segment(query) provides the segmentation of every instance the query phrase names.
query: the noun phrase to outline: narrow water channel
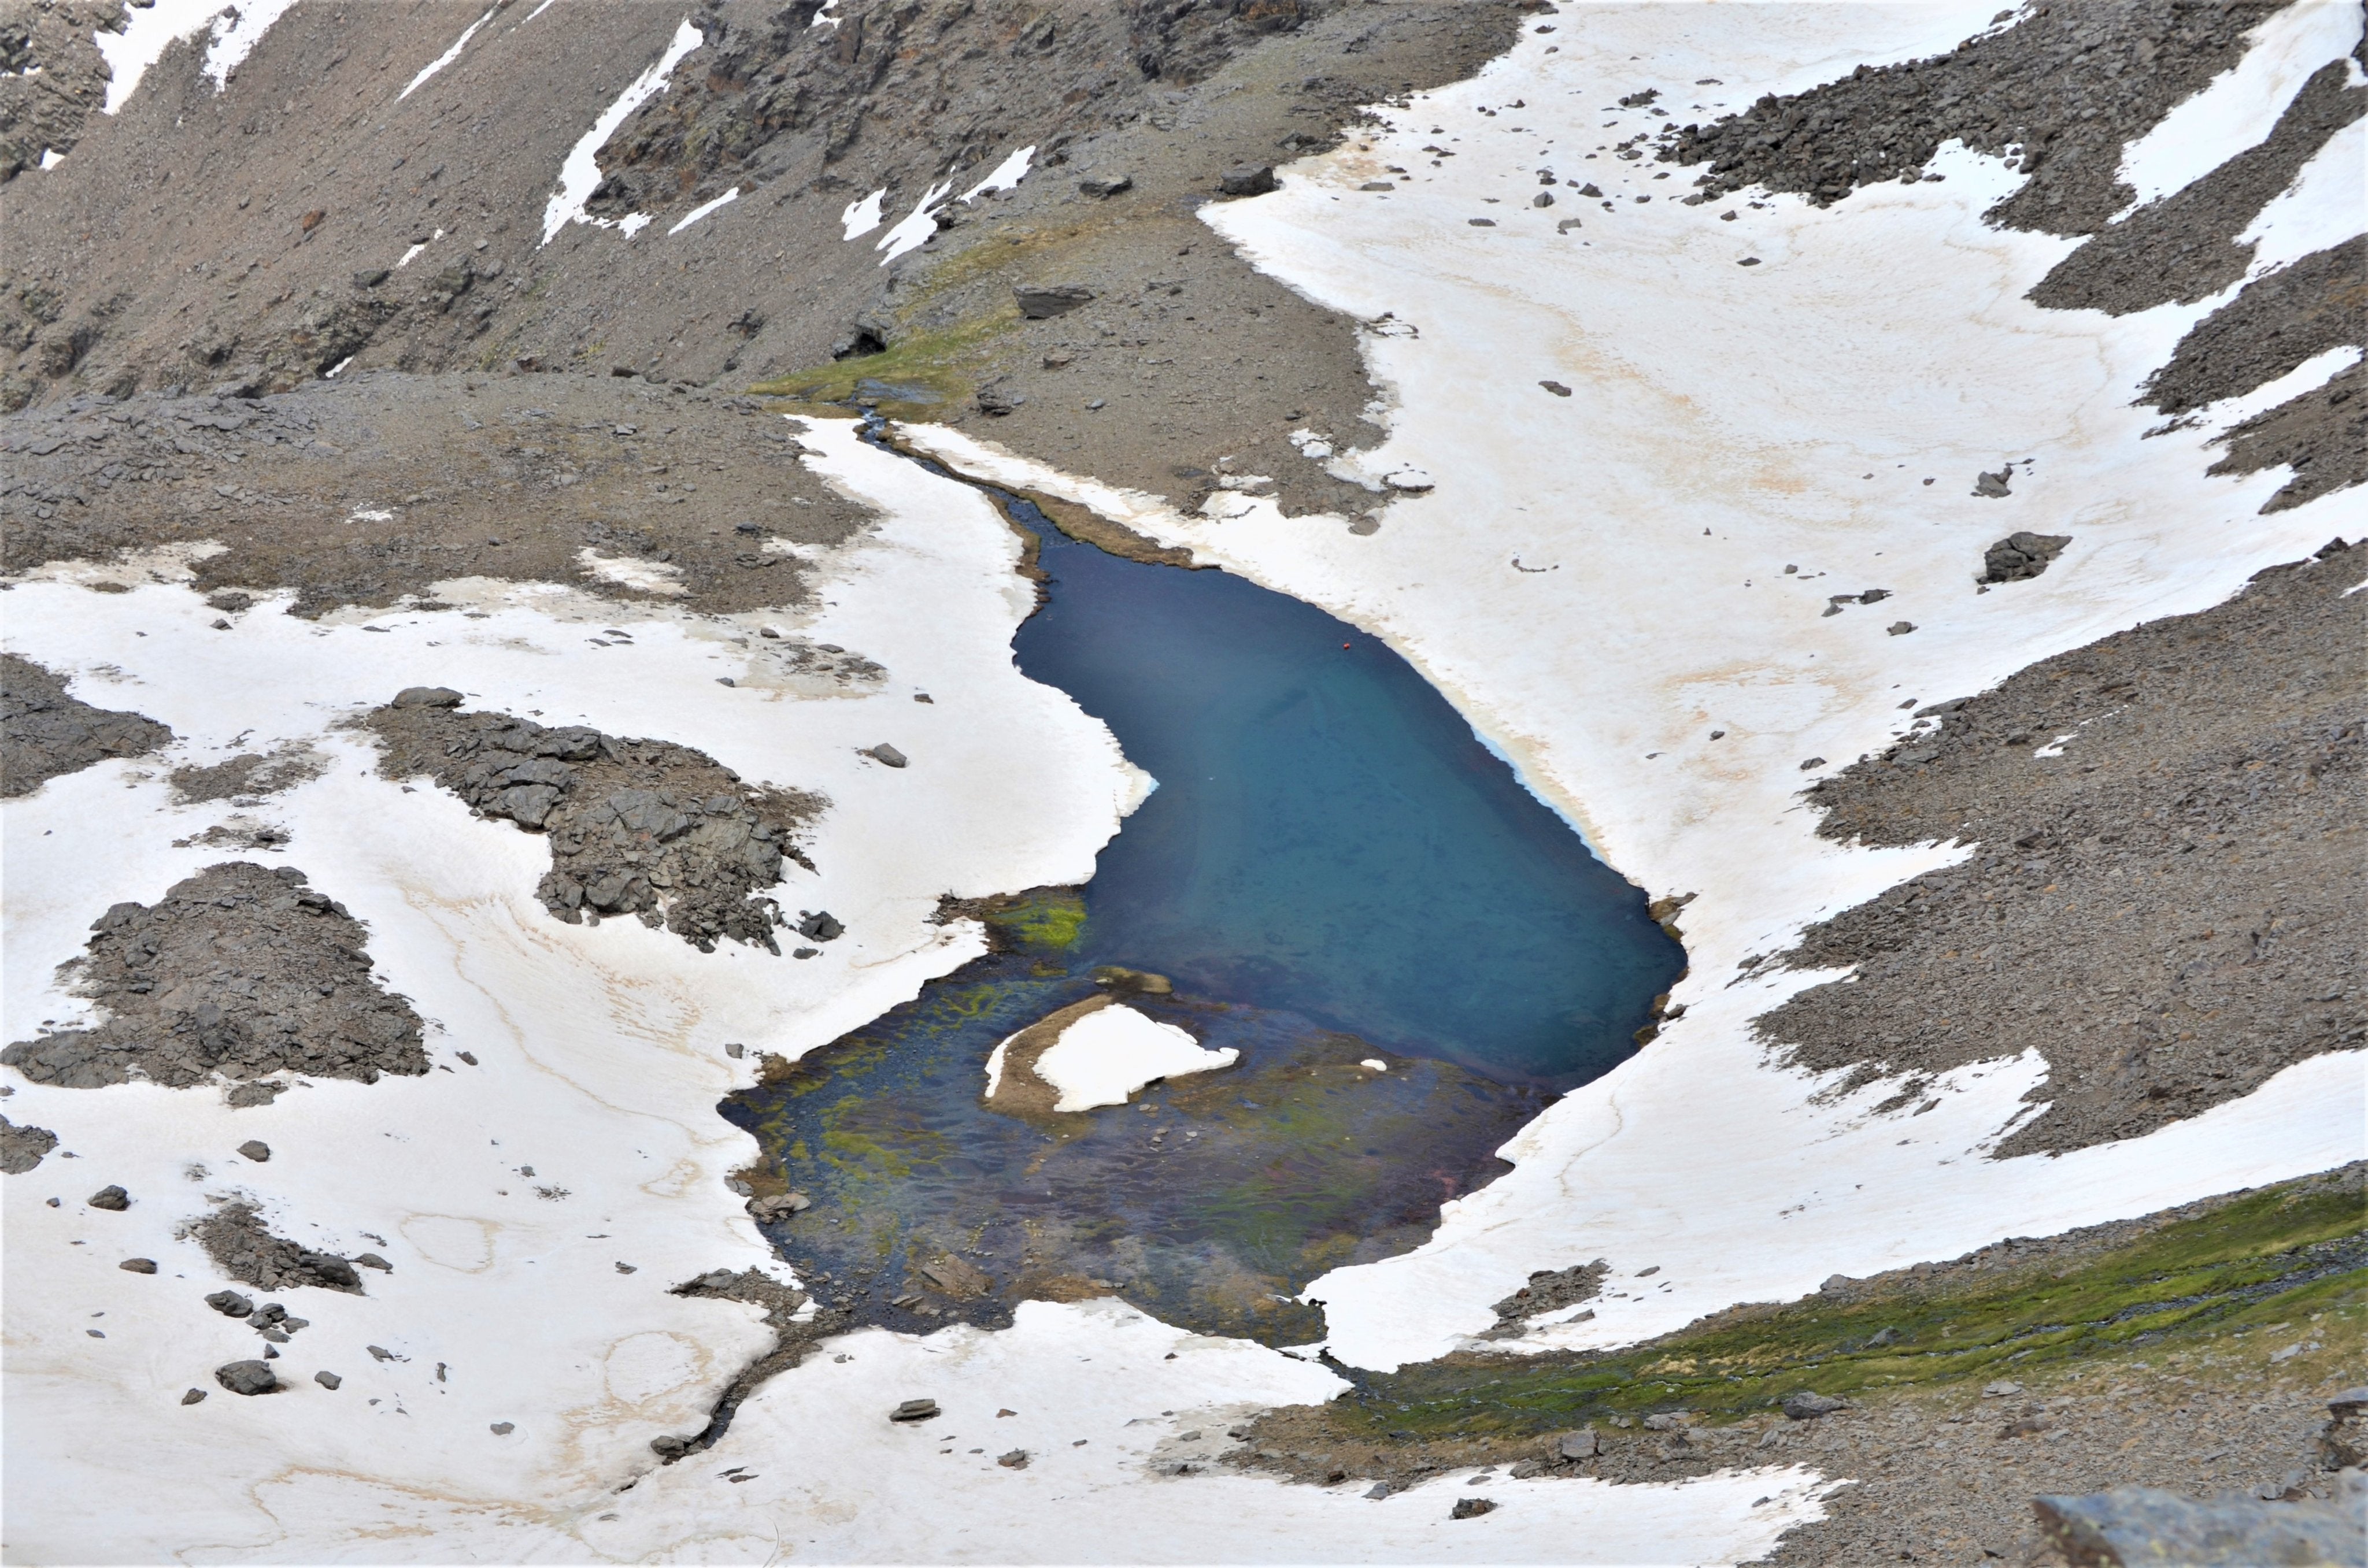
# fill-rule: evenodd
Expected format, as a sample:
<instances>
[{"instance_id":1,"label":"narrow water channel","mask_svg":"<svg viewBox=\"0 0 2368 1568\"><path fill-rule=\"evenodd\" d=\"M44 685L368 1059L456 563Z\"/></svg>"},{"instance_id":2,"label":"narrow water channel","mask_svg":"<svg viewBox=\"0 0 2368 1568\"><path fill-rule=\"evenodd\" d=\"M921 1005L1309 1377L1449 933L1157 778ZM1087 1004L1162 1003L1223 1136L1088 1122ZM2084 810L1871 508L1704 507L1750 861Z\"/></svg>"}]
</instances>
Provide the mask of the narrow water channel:
<instances>
[{"instance_id":1,"label":"narrow water channel","mask_svg":"<svg viewBox=\"0 0 2368 1568\"><path fill-rule=\"evenodd\" d=\"M1001 949L723 1108L758 1137L771 1164L756 1180L807 1194L814 1206L768 1232L826 1302L857 1321L922 1329L957 1318L997 1324L1018 1300L1120 1294L1172 1323L1285 1344L1321 1336L1320 1312L1289 1299L1320 1271L1418 1245L1444 1203L1506 1169L1493 1152L1556 1095L1617 1065L1684 955L1646 915L1643 894L1599 862L1402 657L1317 608L1229 574L1130 562L1065 536L1028 502L1001 497L1015 520L1041 538L1046 597L1014 641L1023 673L1069 692L1160 785L1104 850L1086 888L1041 892L986 912ZM985 1104L985 1062L998 1042L1057 1008L1095 994L1102 965L1168 976L1172 994L1127 996L1125 1005L1241 1055L1234 1066L1153 1085L1122 1108L1019 1117Z\"/></svg>"}]
</instances>

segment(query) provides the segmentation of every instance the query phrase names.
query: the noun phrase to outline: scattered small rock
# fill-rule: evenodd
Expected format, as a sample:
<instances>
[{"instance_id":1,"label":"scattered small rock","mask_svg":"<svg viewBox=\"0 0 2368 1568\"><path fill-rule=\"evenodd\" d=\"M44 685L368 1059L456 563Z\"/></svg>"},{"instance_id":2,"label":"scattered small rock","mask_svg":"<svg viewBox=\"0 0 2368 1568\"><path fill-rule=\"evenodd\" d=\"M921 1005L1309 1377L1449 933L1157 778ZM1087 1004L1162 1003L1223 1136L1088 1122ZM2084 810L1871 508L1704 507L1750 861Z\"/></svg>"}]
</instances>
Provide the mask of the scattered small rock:
<instances>
[{"instance_id":1,"label":"scattered small rock","mask_svg":"<svg viewBox=\"0 0 2368 1568\"><path fill-rule=\"evenodd\" d=\"M260 1140L251 1140L239 1146L237 1152L248 1160L256 1163L268 1162L271 1157L271 1152L268 1145Z\"/></svg>"},{"instance_id":2,"label":"scattered small rock","mask_svg":"<svg viewBox=\"0 0 2368 1568\"><path fill-rule=\"evenodd\" d=\"M318 1370L314 1375L314 1381L327 1390L335 1391L341 1386L342 1379L338 1374L325 1370Z\"/></svg>"},{"instance_id":3,"label":"scattered small rock","mask_svg":"<svg viewBox=\"0 0 2368 1568\"><path fill-rule=\"evenodd\" d=\"M206 1304L226 1316L241 1319L249 1317L255 1311L255 1304L251 1299L233 1291L224 1290L211 1293L204 1298Z\"/></svg>"},{"instance_id":4,"label":"scattered small rock","mask_svg":"<svg viewBox=\"0 0 2368 1568\"><path fill-rule=\"evenodd\" d=\"M1272 192L1277 187L1274 169L1271 165L1244 164L1228 168L1220 177L1219 187L1222 194L1230 197L1248 197Z\"/></svg>"},{"instance_id":5,"label":"scattered small rock","mask_svg":"<svg viewBox=\"0 0 2368 1568\"><path fill-rule=\"evenodd\" d=\"M2044 535L2021 529L1990 545L1985 552L1984 570L1975 582L1987 585L2034 578L2043 574L2071 541L2071 536Z\"/></svg>"},{"instance_id":6,"label":"scattered small rock","mask_svg":"<svg viewBox=\"0 0 2368 1568\"><path fill-rule=\"evenodd\" d=\"M495 1436L507 1436L515 1430L514 1423L505 1421L491 1424L489 1429Z\"/></svg>"},{"instance_id":7,"label":"scattered small rock","mask_svg":"<svg viewBox=\"0 0 2368 1568\"><path fill-rule=\"evenodd\" d=\"M930 1420L940 1414L939 1405L932 1398L914 1398L901 1402L889 1415L893 1422L905 1423Z\"/></svg>"},{"instance_id":8,"label":"scattered small rock","mask_svg":"<svg viewBox=\"0 0 2368 1568\"><path fill-rule=\"evenodd\" d=\"M1572 389L1557 381L1550 380L1543 380L1537 384L1555 396L1567 398L1573 395Z\"/></svg>"},{"instance_id":9,"label":"scattered small rock","mask_svg":"<svg viewBox=\"0 0 2368 1568\"><path fill-rule=\"evenodd\" d=\"M179 1401L180 1405L186 1406L202 1403L207 1397L207 1392L201 1389L192 1387L186 1392Z\"/></svg>"},{"instance_id":10,"label":"scattered small rock","mask_svg":"<svg viewBox=\"0 0 2368 1568\"><path fill-rule=\"evenodd\" d=\"M16 1124L0 1115L0 1172L12 1175L28 1173L39 1165L42 1158L57 1146L57 1136L49 1130L34 1126Z\"/></svg>"},{"instance_id":11,"label":"scattered small rock","mask_svg":"<svg viewBox=\"0 0 2368 1568\"><path fill-rule=\"evenodd\" d=\"M1886 629L1888 635L1896 636L1911 633L1917 629L1915 623L1902 619L1890 624Z\"/></svg>"},{"instance_id":12,"label":"scattered small rock","mask_svg":"<svg viewBox=\"0 0 2368 1568\"><path fill-rule=\"evenodd\" d=\"M118 1185L109 1185L92 1195L86 1201L89 1207L110 1211L122 1211L128 1210L131 1199L125 1188Z\"/></svg>"},{"instance_id":13,"label":"scattered small rock","mask_svg":"<svg viewBox=\"0 0 2368 1568\"><path fill-rule=\"evenodd\" d=\"M121 1270L145 1275L155 1275L158 1271L158 1267L154 1260L143 1257L133 1257L122 1260L118 1266Z\"/></svg>"},{"instance_id":14,"label":"scattered small rock","mask_svg":"<svg viewBox=\"0 0 2368 1568\"><path fill-rule=\"evenodd\" d=\"M909 759L897 748L891 744L883 743L868 749L864 754L889 767L901 769L908 766Z\"/></svg>"},{"instance_id":15,"label":"scattered small rock","mask_svg":"<svg viewBox=\"0 0 2368 1568\"><path fill-rule=\"evenodd\" d=\"M1134 187L1130 175L1123 173L1083 178L1077 182L1077 189L1088 198L1106 199L1124 193Z\"/></svg>"},{"instance_id":16,"label":"scattered small rock","mask_svg":"<svg viewBox=\"0 0 2368 1568\"><path fill-rule=\"evenodd\" d=\"M1492 1512L1499 1506L1495 1501L1483 1497L1457 1499L1451 1510L1451 1519L1459 1520L1474 1517Z\"/></svg>"},{"instance_id":17,"label":"scattered small rock","mask_svg":"<svg viewBox=\"0 0 2368 1568\"><path fill-rule=\"evenodd\" d=\"M1030 1456L1027 1450L1016 1449L998 1457L996 1462L1000 1467L1012 1470L1024 1470L1029 1466Z\"/></svg>"},{"instance_id":18,"label":"scattered small rock","mask_svg":"<svg viewBox=\"0 0 2368 1568\"><path fill-rule=\"evenodd\" d=\"M2005 498L2009 495L2009 482L2013 476L2012 467L2007 466L1994 473L1986 472L1978 473L1972 494L1986 498Z\"/></svg>"},{"instance_id":19,"label":"scattered small rock","mask_svg":"<svg viewBox=\"0 0 2368 1568\"><path fill-rule=\"evenodd\" d=\"M1602 1452L1601 1439L1591 1426L1563 1435L1556 1440L1555 1452L1561 1459L1571 1460L1579 1460L1595 1457Z\"/></svg>"}]
</instances>

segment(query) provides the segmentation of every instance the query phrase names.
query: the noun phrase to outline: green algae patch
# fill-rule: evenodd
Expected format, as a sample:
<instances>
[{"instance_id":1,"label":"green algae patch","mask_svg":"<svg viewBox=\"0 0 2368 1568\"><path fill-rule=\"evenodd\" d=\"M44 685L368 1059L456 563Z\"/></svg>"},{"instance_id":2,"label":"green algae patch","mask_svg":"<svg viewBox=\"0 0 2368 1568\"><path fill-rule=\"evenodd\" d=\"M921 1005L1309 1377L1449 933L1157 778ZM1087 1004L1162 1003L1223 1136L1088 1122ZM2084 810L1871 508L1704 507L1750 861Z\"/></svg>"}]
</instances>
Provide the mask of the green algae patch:
<instances>
[{"instance_id":1,"label":"green algae patch","mask_svg":"<svg viewBox=\"0 0 2368 1568\"><path fill-rule=\"evenodd\" d=\"M2256 1190L2137 1233L2021 1263L1998 1247L1919 1276L1912 1271L1845 1284L1797 1303L1736 1308L1646 1344L1612 1353L1554 1353L1519 1361L1467 1354L1361 1380L1357 1390L1324 1408L1324 1423L1342 1440L1367 1444L1520 1436L1576 1426L1592 1420L1684 1409L1711 1423L1764 1412L1797 1390L1858 1400L1893 1392L1959 1390L2001 1378L2023 1381L2137 1358L2222 1353L2254 1330L2323 1313L2321 1333L2348 1333L2356 1352L2368 1314L2368 1210L2358 1169Z\"/></svg>"},{"instance_id":2,"label":"green algae patch","mask_svg":"<svg viewBox=\"0 0 2368 1568\"><path fill-rule=\"evenodd\" d=\"M1008 305L983 315L912 334L882 352L802 369L750 387L752 394L790 400L800 404L842 404L863 398L889 416L908 421L939 420L965 403L988 365L993 343L1020 321L1016 306Z\"/></svg>"},{"instance_id":3,"label":"green algae patch","mask_svg":"<svg viewBox=\"0 0 2368 1568\"><path fill-rule=\"evenodd\" d=\"M1026 895L1012 906L987 913L984 917L993 928L1020 949L1053 952L1073 947L1080 937L1087 916L1087 905L1082 894L1070 890L1044 890Z\"/></svg>"}]
</instances>

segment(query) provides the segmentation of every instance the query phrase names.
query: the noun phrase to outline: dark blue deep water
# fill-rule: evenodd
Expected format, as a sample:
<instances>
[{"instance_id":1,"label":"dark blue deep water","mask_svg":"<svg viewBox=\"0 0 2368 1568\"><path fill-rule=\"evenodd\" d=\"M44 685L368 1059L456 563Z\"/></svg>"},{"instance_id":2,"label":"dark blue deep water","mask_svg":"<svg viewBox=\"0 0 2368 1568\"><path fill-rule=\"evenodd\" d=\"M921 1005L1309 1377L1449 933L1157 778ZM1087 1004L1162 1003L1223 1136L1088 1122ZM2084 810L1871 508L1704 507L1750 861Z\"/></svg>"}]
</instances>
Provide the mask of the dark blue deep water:
<instances>
[{"instance_id":1,"label":"dark blue deep water","mask_svg":"<svg viewBox=\"0 0 2368 1568\"><path fill-rule=\"evenodd\" d=\"M1644 895L1589 854L1578 835L1525 789L1440 694L1395 653L1314 607L1218 571L1185 571L1124 560L1061 536L1030 507L1026 522L1040 528L1050 597L1014 640L1019 667L1032 678L1062 688L1112 729L1127 756L1160 786L1102 854L1087 893L1091 961L1155 970L1191 992L1289 1009L1391 1049L1454 1062L1493 1079L1565 1090L1623 1061L1654 998L1683 968L1683 953L1646 915Z\"/></svg>"},{"instance_id":2,"label":"dark blue deep water","mask_svg":"<svg viewBox=\"0 0 2368 1568\"><path fill-rule=\"evenodd\" d=\"M923 1329L951 1319L1001 1323L1016 1301L1119 1294L1172 1323L1289 1345L1322 1336L1321 1308L1292 1300L1318 1273L1419 1245L1442 1205L1505 1170L1494 1152L1562 1091L1617 1066L1685 960L1631 886L1595 859L1402 658L1316 608L1224 574L1134 562L1064 536L1032 505L1005 497L1011 517L1041 540L1043 602L1014 641L1022 671L1072 694L1160 784L1104 851L1086 888L1040 890L981 905L998 950L722 1107L766 1152L749 1184L806 1194L813 1207L766 1230L838 1321ZM1016 1114L984 1104L984 1063L998 1041L1108 983L1108 965L1168 977L1173 994L1129 994L1126 1004L1241 1055L1233 1067L1149 1086L1128 1105L1073 1115Z\"/></svg>"}]
</instances>

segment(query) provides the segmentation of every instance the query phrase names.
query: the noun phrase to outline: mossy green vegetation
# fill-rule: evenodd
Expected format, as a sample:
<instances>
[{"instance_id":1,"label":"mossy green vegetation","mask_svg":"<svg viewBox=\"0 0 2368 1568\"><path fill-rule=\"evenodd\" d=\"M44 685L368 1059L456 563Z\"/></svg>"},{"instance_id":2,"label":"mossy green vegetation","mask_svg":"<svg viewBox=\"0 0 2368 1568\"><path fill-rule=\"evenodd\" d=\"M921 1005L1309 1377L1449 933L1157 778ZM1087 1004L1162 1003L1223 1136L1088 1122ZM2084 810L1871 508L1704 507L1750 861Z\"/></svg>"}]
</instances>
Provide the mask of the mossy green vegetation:
<instances>
[{"instance_id":1,"label":"mossy green vegetation","mask_svg":"<svg viewBox=\"0 0 2368 1568\"><path fill-rule=\"evenodd\" d=\"M992 343L1020 320L1015 305L985 314L914 334L878 354L836 361L791 373L750 388L753 393L812 404L845 403L863 395L874 399L881 413L907 421L941 417L969 397L986 364Z\"/></svg>"},{"instance_id":2,"label":"mossy green vegetation","mask_svg":"<svg viewBox=\"0 0 2368 1568\"><path fill-rule=\"evenodd\" d=\"M1079 938L1087 917L1087 903L1081 892L1068 889L1047 889L1031 892L1008 905L985 911L984 919L1011 944L1029 950L1057 951L1072 948Z\"/></svg>"},{"instance_id":3,"label":"mossy green vegetation","mask_svg":"<svg viewBox=\"0 0 2368 1568\"><path fill-rule=\"evenodd\" d=\"M1552 1354L1521 1361L1464 1355L1362 1380L1360 1388L1327 1407L1330 1424L1360 1442L1515 1435L1568 1427L1597 1418L1683 1408L1712 1423L1765 1411L1795 1389L1852 1398L2034 1378L2118 1359L2205 1352L2255 1328L2318 1314L2325 1331L2358 1337L2368 1320L2368 1220L2359 1182L2315 1178L2251 1192L2218 1208L2077 1256L1983 1268L1946 1267L1926 1279L1894 1275L1827 1298L1733 1310L1648 1344L1610 1353Z\"/></svg>"}]
</instances>

